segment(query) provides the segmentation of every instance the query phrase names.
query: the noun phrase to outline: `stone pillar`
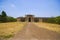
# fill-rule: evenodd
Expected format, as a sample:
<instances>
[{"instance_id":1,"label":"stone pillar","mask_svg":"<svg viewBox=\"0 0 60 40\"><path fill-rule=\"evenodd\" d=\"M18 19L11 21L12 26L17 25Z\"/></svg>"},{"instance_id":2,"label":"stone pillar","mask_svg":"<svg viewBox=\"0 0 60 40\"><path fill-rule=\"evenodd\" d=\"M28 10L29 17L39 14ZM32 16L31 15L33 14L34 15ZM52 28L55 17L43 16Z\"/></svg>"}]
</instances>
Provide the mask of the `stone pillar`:
<instances>
[{"instance_id":1,"label":"stone pillar","mask_svg":"<svg viewBox=\"0 0 60 40\"><path fill-rule=\"evenodd\" d=\"M25 17L25 21L28 22L28 17Z\"/></svg>"},{"instance_id":2,"label":"stone pillar","mask_svg":"<svg viewBox=\"0 0 60 40\"><path fill-rule=\"evenodd\" d=\"M34 22L34 17L31 17L31 22Z\"/></svg>"}]
</instances>

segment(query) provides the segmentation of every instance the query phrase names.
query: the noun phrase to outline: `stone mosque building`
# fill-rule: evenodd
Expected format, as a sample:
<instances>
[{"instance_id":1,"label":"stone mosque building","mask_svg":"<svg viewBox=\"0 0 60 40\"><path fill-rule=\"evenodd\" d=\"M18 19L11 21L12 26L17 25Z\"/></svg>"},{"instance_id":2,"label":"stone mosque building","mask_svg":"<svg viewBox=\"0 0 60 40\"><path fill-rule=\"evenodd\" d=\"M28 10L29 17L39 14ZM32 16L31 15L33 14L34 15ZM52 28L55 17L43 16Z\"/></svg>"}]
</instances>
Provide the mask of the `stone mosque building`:
<instances>
[{"instance_id":1,"label":"stone mosque building","mask_svg":"<svg viewBox=\"0 0 60 40\"><path fill-rule=\"evenodd\" d=\"M25 15L25 17L19 17L18 16L17 21L22 22L43 22L47 21L48 18L46 17L36 17L33 15Z\"/></svg>"}]
</instances>

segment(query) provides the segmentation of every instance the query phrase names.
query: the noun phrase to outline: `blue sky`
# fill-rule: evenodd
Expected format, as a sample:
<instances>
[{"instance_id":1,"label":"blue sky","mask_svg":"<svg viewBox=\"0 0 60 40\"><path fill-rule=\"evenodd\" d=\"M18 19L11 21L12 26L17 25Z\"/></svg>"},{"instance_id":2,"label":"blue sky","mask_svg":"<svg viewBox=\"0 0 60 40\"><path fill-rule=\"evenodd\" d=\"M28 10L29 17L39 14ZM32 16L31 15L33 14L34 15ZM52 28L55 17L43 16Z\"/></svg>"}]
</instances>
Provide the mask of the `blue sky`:
<instances>
[{"instance_id":1,"label":"blue sky","mask_svg":"<svg viewBox=\"0 0 60 40\"><path fill-rule=\"evenodd\" d=\"M14 17L16 17L23 16L27 14L31 14L39 17L49 17L60 16L60 0L0 0L0 14L2 10L6 11L7 15Z\"/></svg>"}]
</instances>

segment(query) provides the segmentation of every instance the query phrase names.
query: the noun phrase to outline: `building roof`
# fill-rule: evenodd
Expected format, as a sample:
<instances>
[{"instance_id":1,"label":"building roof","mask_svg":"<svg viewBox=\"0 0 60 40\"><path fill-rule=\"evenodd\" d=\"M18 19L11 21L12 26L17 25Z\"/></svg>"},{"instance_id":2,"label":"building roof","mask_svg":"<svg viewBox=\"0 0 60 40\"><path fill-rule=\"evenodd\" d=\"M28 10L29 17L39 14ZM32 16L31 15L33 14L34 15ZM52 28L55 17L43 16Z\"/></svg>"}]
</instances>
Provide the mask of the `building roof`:
<instances>
[{"instance_id":1,"label":"building roof","mask_svg":"<svg viewBox=\"0 0 60 40\"><path fill-rule=\"evenodd\" d=\"M27 16L33 16L35 15L27 14L29 15L24 15Z\"/></svg>"}]
</instances>

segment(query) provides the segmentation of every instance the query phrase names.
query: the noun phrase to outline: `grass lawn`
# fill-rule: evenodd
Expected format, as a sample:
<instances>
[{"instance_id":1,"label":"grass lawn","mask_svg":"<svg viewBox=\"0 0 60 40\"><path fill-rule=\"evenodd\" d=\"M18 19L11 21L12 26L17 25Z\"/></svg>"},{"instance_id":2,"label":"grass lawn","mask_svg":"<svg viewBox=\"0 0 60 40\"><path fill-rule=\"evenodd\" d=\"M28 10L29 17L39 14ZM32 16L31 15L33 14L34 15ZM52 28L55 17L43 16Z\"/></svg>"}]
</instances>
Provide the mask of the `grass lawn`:
<instances>
[{"instance_id":1,"label":"grass lawn","mask_svg":"<svg viewBox=\"0 0 60 40\"><path fill-rule=\"evenodd\" d=\"M44 28L49 30L54 31L60 33L60 25L56 24L47 23L40 22L38 23L34 23L39 26L38 27Z\"/></svg>"},{"instance_id":2,"label":"grass lawn","mask_svg":"<svg viewBox=\"0 0 60 40\"><path fill-rule=\"evenodd\" d=\"M8 23L0 23L0 39L3 38L10 38L11 37L16 33L21 30L26 23L22 22L12 22Z\"/></svg>"}]
</instances>

